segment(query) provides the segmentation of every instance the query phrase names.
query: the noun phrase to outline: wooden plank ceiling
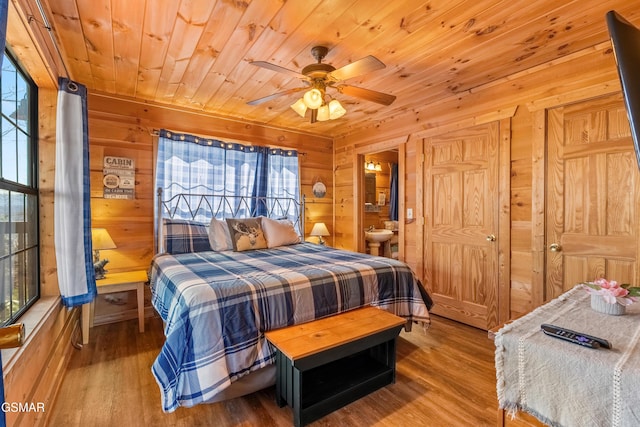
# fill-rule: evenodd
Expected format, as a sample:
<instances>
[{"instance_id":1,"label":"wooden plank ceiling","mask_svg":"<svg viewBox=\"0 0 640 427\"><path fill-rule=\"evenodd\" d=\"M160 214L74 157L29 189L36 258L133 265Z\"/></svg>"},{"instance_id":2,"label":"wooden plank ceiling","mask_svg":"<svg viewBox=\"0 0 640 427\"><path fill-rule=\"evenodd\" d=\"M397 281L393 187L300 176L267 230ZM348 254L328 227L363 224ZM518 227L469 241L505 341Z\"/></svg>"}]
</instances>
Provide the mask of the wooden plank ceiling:
<instances>
[{"instance_id":1,"label":"wooden plank ceiling","mask_svg":"<svg viewBox=\"0 0 640 427\"><path fill-rule=\"evenodd\" d=\"M303 132L333 136L343 135L400 115L437 107L438 102L525 70L607 41L604 13L613 8L635 24L640 24L640 9L627 0L534 0L430 0L385 1L357 0L41 0L59 46L71 78L86 85L90 91L131 99L146 100ZM247 105L248 101L304 85L301 80L290 75L251 65L250 61L265 61L299 72L304 66L315 62L310 49L318 44L330 48L324 62L339 68L371 54L386 64L386 68L347 80L347 84L394 95L398 98L388 106L327 90L345 106L347 113L340 119L313 123L300 117L289 107L303 92L282 96L255 106Z\"/></svg>"}]
</instances>

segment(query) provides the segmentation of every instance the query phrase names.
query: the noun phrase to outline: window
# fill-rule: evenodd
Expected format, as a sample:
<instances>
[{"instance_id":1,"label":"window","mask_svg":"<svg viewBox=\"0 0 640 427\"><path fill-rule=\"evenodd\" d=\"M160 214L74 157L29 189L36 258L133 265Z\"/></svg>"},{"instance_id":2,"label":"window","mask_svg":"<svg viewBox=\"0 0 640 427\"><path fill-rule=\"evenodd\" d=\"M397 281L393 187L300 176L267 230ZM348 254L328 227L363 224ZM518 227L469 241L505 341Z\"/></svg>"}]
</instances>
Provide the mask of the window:
<instances>
[{"instance_id":1,"label":"window","mask_svg":"<svg viewBox=\"0 0 640 427\"><path fill-rule=\"evenodd\" d=\"M39 241L38 230L37 129L36 117L37 93L35 85L19 67L10 55L5 53L2 64L0 83L2 97L0 109L1 117L0 180L0 259L0 296L2 303L0 311L0 325L12 324L21 314L39 298Z\"/></svg>"},{"instance_id":2,"label":"window","mask_svg":"<svg viewBox=\"0 0 640 427\"><path fill-rule=\"evenodd\" d=\"M299 184L298 159L296 151L230 143L162 130L159 139L156 186L163 189L163 200L168 200L180 194L206 194L214 196L207 199L207 203L211 206L211 210L205 209L196 213L189 211L189 206L196 207L198 199L195 197L187 203L176 202L176 218L195 219L204 222L210 221L210 210L219 218L239 216L243 217L263 215L282 217L298 218L297 206L276 201L275 198L289 198L299 201ZM224 202L220 196L228 196Z\"/></svg>"}]
</instances>

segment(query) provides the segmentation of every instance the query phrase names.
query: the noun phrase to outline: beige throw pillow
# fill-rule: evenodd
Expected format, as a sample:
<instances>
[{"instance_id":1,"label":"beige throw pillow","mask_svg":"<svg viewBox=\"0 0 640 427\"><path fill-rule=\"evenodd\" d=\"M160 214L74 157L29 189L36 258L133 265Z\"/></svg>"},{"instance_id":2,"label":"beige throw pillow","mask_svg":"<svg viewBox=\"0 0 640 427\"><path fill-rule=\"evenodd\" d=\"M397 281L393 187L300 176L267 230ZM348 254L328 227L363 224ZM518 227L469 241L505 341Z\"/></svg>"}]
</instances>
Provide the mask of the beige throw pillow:
<instances>
[{"instance_id":1,"label":"beige throw pillow","mask_svg":"<svg viewBox=\"0 0 640 427\"><path fill-rule=\"evenodd\" d=\"M262 226L267 243L268 248L288 245L300 243L300 237L296 231L291 221L287 220L276 220L264 217L262 219Z\"/></svg>"}]
</instances>

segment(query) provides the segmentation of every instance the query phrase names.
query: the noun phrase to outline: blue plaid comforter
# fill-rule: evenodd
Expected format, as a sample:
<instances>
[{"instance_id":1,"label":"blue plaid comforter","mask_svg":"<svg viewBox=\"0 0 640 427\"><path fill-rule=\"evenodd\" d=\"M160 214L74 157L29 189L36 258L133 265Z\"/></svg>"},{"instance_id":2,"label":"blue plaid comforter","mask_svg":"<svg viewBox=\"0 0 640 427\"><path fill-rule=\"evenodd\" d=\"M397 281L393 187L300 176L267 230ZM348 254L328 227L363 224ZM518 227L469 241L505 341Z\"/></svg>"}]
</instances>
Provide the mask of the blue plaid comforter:
<instances>
[{"instance_id":1,"label":"blue plaid comforter","mask_svg":"<svg viewBox=\"0 0 640 427\"><path fill-rule=\"evenodd\" d=\"M371 304L413 321L429 322L430 299L407 265L392 259L339 250L307 243L276 248L241 252L200 252L175 255L162 254L155 257L150 270L150 281L153 305L165 323L166 341L151 369L161 389L163 410L171 413L179 406L192 406L209 400L240 377L274 362L274 354L263 335L265 331L312 320Z\"/></svg>"}]
</instances>

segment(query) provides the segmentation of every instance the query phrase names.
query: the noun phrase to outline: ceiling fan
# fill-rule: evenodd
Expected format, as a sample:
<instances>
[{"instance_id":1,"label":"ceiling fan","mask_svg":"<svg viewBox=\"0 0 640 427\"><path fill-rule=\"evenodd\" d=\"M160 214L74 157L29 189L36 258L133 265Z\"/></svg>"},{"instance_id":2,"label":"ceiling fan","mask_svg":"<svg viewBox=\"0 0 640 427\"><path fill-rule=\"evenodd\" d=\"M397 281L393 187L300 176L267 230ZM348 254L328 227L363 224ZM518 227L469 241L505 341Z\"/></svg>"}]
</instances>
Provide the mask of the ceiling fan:
<instances>
[{"instance_id":1,"label":"ceiling fan","mask_svg":"<svg viewBox=\"0 0 640 427\"><path fill-rule=\"evenodd\" d=\"M335 98L328 103L324 102L327 88L332 88L343 94L363 99L385 105L389 105L394 102L396 96L359 87L343 84L342 81L380 69L385 68L385 64L376 58L370 55L337 69L331 65L322 62L328 52L328 48L323 46L316 46L311 49L311 53L317 62L304 67L300 73L265 61L252 61L250 64L274 71L280 72L301 79L306 86L290 89L247 102L250 105L257 105L279 97L302 91L306 91L303 97L291 106L303 118L307 109L311 109L311 123L341 117L346 111Z\"/></svg>"}]
</instances>

